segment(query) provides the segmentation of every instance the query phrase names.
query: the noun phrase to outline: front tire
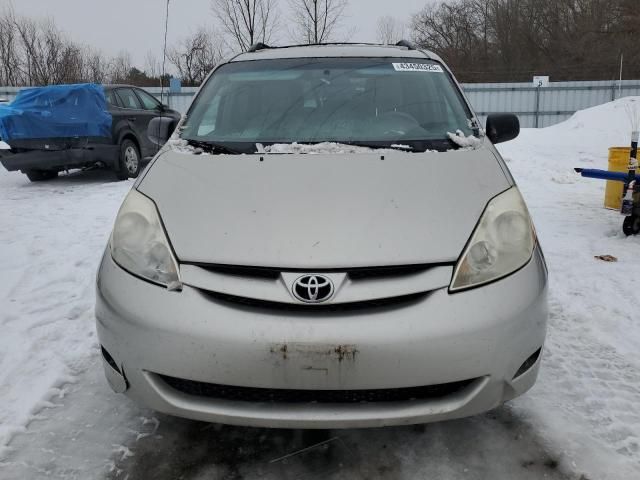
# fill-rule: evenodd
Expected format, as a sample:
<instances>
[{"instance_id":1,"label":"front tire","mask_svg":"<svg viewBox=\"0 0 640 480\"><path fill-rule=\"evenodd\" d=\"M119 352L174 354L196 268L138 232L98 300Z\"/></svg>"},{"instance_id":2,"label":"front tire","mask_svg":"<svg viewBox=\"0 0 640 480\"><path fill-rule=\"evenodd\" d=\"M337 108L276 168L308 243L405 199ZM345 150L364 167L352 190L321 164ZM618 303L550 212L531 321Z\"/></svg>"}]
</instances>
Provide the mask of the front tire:
<instances>
[{"instance_id":1,"label":"front tire","mask_svg":"<svg viewBox=\"0 0 640 480\"><path fill-rule=\"evenodd\" d=\"M116 171L116 175L119 180L125 180L129 178L134 178L138 177L140 170L141 158L139 149L135 143L129 139L125 139L120 146L120 153L118 165Z\"/></svg>"},{"instance_id":2,"label":"front tire","mask_svg":"<svg viewBox=\"0 0 640 480\"><path fill-rule=\"evenodd\" d=\"M31 182L34 182L50 180L55 178L59 175L57 171L47 170L28 170L24 172Z\"/></svg>"}]
</instances>

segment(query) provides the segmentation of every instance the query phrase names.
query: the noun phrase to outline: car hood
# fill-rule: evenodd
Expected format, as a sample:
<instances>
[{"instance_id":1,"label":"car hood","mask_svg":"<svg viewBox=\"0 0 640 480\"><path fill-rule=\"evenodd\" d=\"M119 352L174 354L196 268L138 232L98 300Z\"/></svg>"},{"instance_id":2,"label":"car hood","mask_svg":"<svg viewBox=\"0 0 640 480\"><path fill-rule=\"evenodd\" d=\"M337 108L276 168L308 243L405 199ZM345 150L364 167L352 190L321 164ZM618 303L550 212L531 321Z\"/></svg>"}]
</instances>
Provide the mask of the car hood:
<instances>
[{"instance_id":1,"label":"car hood","mask_svg":"<svg viewBox=\"0 0 640 480\"><path fill-rule=\"evenodd\" d=\"M476 150L461 150L439 153L376 153L354 154L210 155L168 150L155 160L137 188L155 201L179 262L313 269L451 262L457 260L489 199L511 186L491 148L483 147Z\"/></svg>"}]
</instances>

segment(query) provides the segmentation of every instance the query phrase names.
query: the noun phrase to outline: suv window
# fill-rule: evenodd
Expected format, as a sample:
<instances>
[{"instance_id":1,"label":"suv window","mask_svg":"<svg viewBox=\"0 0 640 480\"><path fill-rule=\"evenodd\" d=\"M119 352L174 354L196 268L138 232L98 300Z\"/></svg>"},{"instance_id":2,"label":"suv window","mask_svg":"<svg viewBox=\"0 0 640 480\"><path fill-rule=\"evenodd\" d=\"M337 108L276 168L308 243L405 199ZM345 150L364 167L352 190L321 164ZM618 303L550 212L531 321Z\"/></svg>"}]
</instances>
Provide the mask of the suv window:
<instances>
[{"instance_id":1,"label":"suv window","mask_svg":"<svg viewBox=\"0 0 640 480\"><path fill-rule=\"evenodd\" d=\"M439 63L428 59L372 58L297 58L236 62L223 65L210 78L194 101L186 117L181 136L191 140L227 144L236 150L255 151L255 144L335 142L376 146L407 145L416 150L444 148L451 143L447 133L462 130L466 136L473 133L472 115L451 76Z\"/></svg>"},{"instance_id":2,"label":"suv window","mask_svg":"<svg viewBox=\"0 0 640 480\"><path fill-rule=\"evenodd\" d=\"M133 89L129 88L117 88L117 94L123 107L130 109L141 109L142 107L140 102Z\"/></svg>"},{"instance_id":3,"label":"suv window","mask_svg":"<svg viewBox=\"0 0 640 480\"><path fill-rule=\"evenodd\" d=\"M147 92L141 89L136 89L136 92L140 100L142 101L143 107L146 110L158 110L161 104L157 99Z\"/></svg>"},{"instance_id":4,"label":"suv window","mask_svg":"<svg viewBox=\"0 0 640 480\"><path fill-rule=\"evenodd\" d=\"M106 90L105 93L105 97L108 105L111 106L120 106L119 102L114 90Z\"/></svg>"}]
</instances>

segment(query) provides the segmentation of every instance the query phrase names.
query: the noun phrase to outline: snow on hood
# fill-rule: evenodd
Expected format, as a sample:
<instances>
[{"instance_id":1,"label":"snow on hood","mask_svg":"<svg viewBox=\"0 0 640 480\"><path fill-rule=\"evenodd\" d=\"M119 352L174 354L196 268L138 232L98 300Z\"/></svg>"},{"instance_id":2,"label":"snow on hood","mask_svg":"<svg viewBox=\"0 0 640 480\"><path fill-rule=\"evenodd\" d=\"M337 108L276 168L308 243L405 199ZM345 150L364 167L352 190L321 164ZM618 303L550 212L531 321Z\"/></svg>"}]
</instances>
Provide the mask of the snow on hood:
<instances>
[{"instance_id":1,"label":"snow on hood","mask_svg":"<svg viewBox=\"0 0 640 480\"><path fill-rule=\"evenodd\" d=\"M466 136L461 130L457 130L456 133L447 133L448 137L457 145L462 148L470 149L474 149L478 148L483 144L483 140L479 138L472 135Z\"/></svg>"},{"instance_id":2,"label":"snow on hood","mask_svg":"<svg viewBox=\"0 0 640 480\"><path fill-rule=\"evenodd\" d=\"M397 153L406 150L407 152L411 151L411 147L406 145L392 145L393 148L372 148L345 144L330 142L324 142L313 144L301 144L294 142L290 144L274 144L266 147L259 143L256 144L256 153L261 154L355 154L370 153L374 152L379 153ZM166 147L177 153L209 155L202 149L191 145L185 140L178 137L172 137L167 142Z\"/></svg>"},{"instance_id":3,"label":"snow on hood","mask_svg":"<svg viewBox=\"0 0 640 480\"><path fill-rule=\"evenodd\" d=\"M258 153L287 154L347 154L370 153L375 151L377 153L396 153L401 149L408 149L412 147L398 145L397 148L383 149L375 149L367 147L358 146L331 142L324 142L313 144L301 144L294 142L283 144L275 144L265 147L261 144L256 144Z\"/></svg>"},{"instance_id":4,"label":"snow on hood","mask_svg":"<svg viewBox=\"0 0 640 480\"><path fill-rule=\"evenodd\" d=\"M195 147L191 145L185 140L178 137L172 137L167 141L166 145L168 148L178 153L193 154L208 154L200 148Z\"/></svg>"}]
</instances>

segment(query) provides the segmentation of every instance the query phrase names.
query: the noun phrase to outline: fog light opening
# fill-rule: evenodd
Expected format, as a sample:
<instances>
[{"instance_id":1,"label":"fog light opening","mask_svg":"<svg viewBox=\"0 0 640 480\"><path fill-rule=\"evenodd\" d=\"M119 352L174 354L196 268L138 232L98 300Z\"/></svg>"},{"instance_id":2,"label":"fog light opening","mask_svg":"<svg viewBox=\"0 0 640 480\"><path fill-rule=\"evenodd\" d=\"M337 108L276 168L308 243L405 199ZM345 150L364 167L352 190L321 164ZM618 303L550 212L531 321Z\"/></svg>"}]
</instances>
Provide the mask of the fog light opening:
<instances>
[{"instance_id":1,"label":"fog light opening","mask_svg":"<svg viewBox=\"0 0 640 480\"><path fill-rule=\"evenodd\" d=\"M123 393L128 390L129 384L124 372L123 366L119 367L114 359L102 345L101 350L103 358L103 366L106 378L113 391L117 393Z\"/></svg>"},{"instance_id":2,"label":"fog light opening","mask_svg":"<svg viewBox=\"0 0 640 480\"><path fill-rule=\"evenodd\" d=\"M516 373L512 380L517 378L529 370L537 361L541 353L542 347L541 347L529 357L525 360Z\"/></svg>"},{"instance_id":3,"label":"fog light opening","mask_svg":"<svg viewBox=\"0 0 640 480\"><path fill-rule=\"evenodd\" d=\"M102 355L105 361L107 362L109 366L119 373L122 374L122 373L120 369L113 358L105 348L101 345L101 349Z\"/></svg>"}]
</instances>

